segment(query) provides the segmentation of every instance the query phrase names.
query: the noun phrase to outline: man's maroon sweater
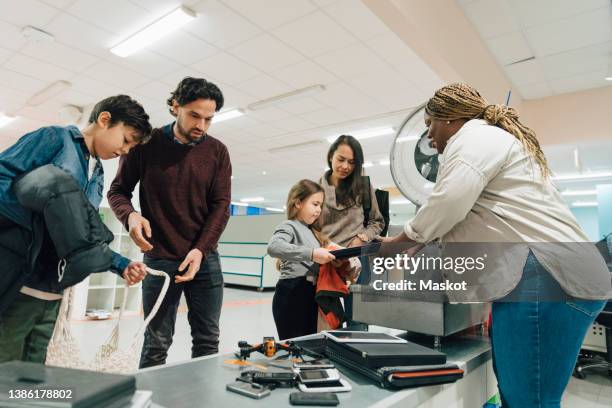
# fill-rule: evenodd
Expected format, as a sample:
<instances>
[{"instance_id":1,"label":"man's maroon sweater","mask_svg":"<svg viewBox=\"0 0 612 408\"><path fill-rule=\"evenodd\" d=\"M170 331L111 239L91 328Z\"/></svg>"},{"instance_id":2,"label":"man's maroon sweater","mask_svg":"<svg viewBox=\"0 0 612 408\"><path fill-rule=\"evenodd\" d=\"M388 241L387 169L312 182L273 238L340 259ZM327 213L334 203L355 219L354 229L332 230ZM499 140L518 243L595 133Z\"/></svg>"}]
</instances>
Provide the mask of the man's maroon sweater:
<instances>
[{"instance_id":1,"label":"man's maroon sweater","mask_svg":"<svg viewBox=\"0 0 612 408\"><path fill-rule=\"evenodd\" d=\"M193 146L180 144L173 141L172 124L153 131L152 138L149 143L134 148L128 155L121 158L118 171L107 196L109 204L117 217L127 229L128 215L135 211L131 199L136 183L140 181L139 194L142 215L150 222L152 230L151 242L153 249L146 253L153 257L171 260L182 260L192 248L201 249L204 256L217 247L217 243L228 221L231 196L231 164L228 150L223 143L209 135L200 143Z\"/></svg>"}]
</instances>

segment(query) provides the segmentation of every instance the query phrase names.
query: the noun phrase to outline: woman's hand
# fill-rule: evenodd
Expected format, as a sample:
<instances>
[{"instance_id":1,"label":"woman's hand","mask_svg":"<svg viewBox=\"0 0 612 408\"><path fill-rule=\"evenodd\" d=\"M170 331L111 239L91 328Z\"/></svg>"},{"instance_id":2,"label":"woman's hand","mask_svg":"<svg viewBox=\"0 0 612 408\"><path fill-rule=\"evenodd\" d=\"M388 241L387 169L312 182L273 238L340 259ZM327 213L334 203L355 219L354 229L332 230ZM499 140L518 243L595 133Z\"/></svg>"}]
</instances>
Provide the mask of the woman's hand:
<instances>
[{"instance_id":1,"label":"woman's hand","mask_svg":"<svg viewBox=\"0 0 612 408\"><path fill-rule=\"evenodd\" d=\"M353 238L350 242L347 247L352 247L361 246L367 243L367 236L364 235L366 234L359 234Z\"/></svg>"},{"instance_id":2,"label":"woman's hand","mask_svg":"<svg viewBox=\"0 0 612 408\"><path fill-rule=\"evenodd\" d=\"M335 260L335 256L328 251L327 249L321 248L314 248L312 256L312 260L317 263L322 265L330 262L334 260Z\"/></svg>"}]
</instances>

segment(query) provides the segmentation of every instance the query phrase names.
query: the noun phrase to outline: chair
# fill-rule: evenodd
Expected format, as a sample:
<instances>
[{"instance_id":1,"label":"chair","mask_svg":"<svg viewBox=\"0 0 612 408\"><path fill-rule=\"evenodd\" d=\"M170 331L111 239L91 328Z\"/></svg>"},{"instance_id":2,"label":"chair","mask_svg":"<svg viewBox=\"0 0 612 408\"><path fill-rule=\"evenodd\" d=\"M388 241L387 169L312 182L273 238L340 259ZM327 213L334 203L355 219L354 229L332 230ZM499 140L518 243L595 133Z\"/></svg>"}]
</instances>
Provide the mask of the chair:
<instances>
[{"instance_id":1,"label":"chair","mask_svg":"<svg viewBox=\"0 0 612 408\"><path fill-rule=\"evenodd\" d=\"M580 354L574 370L574 376L581 379L587 378L584 370L595 368L607 368L608 375L612 377L612 302L608 302L603 310L595 320L599 324L605 327L605 340L607 352L602 356L600 353L583 350Z\"/></svg>"}]
</instances>

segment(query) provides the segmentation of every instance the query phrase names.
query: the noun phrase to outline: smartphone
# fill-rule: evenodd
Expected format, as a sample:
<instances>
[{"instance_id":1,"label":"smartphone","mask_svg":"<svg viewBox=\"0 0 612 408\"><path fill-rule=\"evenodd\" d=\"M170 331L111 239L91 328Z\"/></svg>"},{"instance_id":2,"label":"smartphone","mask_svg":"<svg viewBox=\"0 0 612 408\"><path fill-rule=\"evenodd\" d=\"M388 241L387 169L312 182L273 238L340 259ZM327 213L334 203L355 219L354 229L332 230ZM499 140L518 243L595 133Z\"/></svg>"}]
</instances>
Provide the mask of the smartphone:
<instances>
[{"instance_id":1,"label":"smartphone","mask_svg":"<svg viewBox=\"0 0 612 408\"><path fill-rule=\"evenodd\" d=\"M270 389L264 386L257 384L250 383L246 382L239 381L233 383L227 384L226 389L233 392L252 398L256 399L260 399L270 394Z\"/></svg>"},{"instance_id":2,"label":"smartphone","mask_svg":"<svg viewBox=\"0 0 612 408\"><path fill-rule=\"evenodd\" d=\"M295 392L290 394L289 400L291 405L311 406L335 406L339 404L338 398L335 394L331 393L307 394L300 392Z\"/></svg>"},{"instance_id":3,"label":"smartphone","mask_svg":"<svg viewBox=\"0 0 612 408\"><path fill-rule=\"evenodd\" d=\"M292 363L294 368L299 370L322 369L335 368L334 364L327 360L311 360L313 361L296 362Z\"/></svg>"},{"instance_id":4,"label":"smartphone","mask_svg":"<svg viewBox=\"0 0 612 408\"><path fill-rule=\"evenodd\" d=\"M308 369L306 370L299 370L298 375L299 381L303 383L320 382L332 381L336 381L340 379L339 373L337 369Z\"/></svg>"},{"instance_id":5,"label":"smartphone","mask_svg":"<svg viewBox=\"0 0 612 408\"><path fill-rule=\"evenodd\" d=\"M321 382L317 383L301 383L297 386L302 392L307 393L338 392L346 392L351 391L352 387L345 379L340 379L336 381Z\"/></svg>"}]
</instances>

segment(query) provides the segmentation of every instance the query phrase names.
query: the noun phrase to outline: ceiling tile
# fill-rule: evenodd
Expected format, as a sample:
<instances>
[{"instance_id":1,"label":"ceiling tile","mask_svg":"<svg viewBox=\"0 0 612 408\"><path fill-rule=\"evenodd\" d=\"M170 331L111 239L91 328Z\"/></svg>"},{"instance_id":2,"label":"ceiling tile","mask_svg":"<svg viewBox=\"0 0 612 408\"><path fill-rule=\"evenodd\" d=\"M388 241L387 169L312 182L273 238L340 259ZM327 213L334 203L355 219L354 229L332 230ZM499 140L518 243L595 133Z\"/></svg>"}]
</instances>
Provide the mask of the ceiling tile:
<instances>
[{"instance_id":1,"label":"ceiling tile","mask_svg":"<svg viewBox=\"0 0 612 408\"><path fill-rule=\"evenodd\" d=\"M185 26L185 30L191 32L204 40L221 49L226 48L246 40L260 33L260 29L235 12L216 0L203 0L190 8L198 12L198 18Z\"/></svg>"},{"instance_id":2,"label":"ceiling tile","mask_svg":"<svg viewBox=\"0 0 612 408\"><path fill-rule=\"evenodd\" d=\"M15 113L19 116L23 116L32 119L41 121L52 124L57 124L59 120L59 116L57 111L51 111L48 109L36 107L28 106L24 106Z\"/></svg>"},{"instance_id":3,"label":"ceiling tile","mask_svg":"<svg viewBox=\"0 0 612 408\"><path fill-rule=\"evenodd\" d=\"M75 74L64 69L36 59L20 54L16 54L7 61L4 65L5 68L22 73L28 76L46 81L66 80L70 80Z\"/></svg>"},{"instance_id":4,"label":"ceiling tile","mask_svg":"<svg viewBox=\"0 0 612 408\"><path fill-rule=\"evenodd\" d=\"M145 77L141 74L108 62L106 61L100 61L84 71L83 74L89 77L121 88L125 91L131 90L144 84L150 80L149 78Z\"/></svg>"},{"instance_id":5,"label":"ceiling tile","mask_svg":"<svg viewBox=\"0 0 612 408\"><path fill-rule=\"evenodd\" d=\"M181 67L167 75L160 78L158 80L166 84L171 88L168 89L174 89L181 80L188 76L193 77L198 77L206 79L212 81L212 79L193 67ZM220 87L215 80L216 85Z\"/></svg>"},{"instance_id":6,"label":"ceiling tile","mask_svg":"<svg viewBox=\"0 0 612 408\"><path fill-rule=\"evenodd\" d=\"M6 110L11 110L25 103L30 96L30 94L26 92L4 88L0 94L0 112L6 112Z\"/></svg>"},{"instance_id":7,"label":"ceiling tile","mask_svg":"<svg viewBox=\"0 0 612 408\"><path fill-rule=\"evenodd\" d=\"M294 64L304 59L301 55L294 50L267 33L242 43L228 50L228 52L265 72L270 72L286 66Z\"/></svg>"},{"instance_id":8,"label":"ceiling tile","mask_svg":"<svg viewBox=\"0 0 612 408\"><path fill-rule=\"evenodd\" d=\"M605 7L610 5L610 0L540 0L536 1L530 0L510 0L508 3L515 13L523 27L527 28L540 25L557 20L569 17L585 12Z\"/></svg>"},{"instance_id":9,"label":"ceiling tile","mask_svg":"<svg viewBox=\"0 0 612 408\"><path fill-rule=\"evenodd\" d=\"M318 84L324 85L338 81L338 78L334 75L320 66L311 61L307 60L291 66L286 67L274 72L272 75L297 89L303 88Z\"/></svg>"},{"instance_id":10,"label":"ceiling tile","mask_svg":"<svg viewBox=\"0 0 612 408\"><path fill-rule=\"evenodd\" d=\"M235 88L228 85L225 85L220 87L224 97L224 109L239 108L245 108L251 103L256 101L256 98L243 92L239 91Z\"/></svg>"},{"instance_id":11,"label":"ceiling tile","mask_svg":"<svg viewBox=\"0 0 612 408\"><path fill-rule=\"evenodd\" d=\"M236 12L240 14L263 29L269 30L291 21L316 10L316 9L308 0L293 0L289 1L283 0L259 0L255 1L249 0L223 0L225 4L232 8Z\"/></svg>"},{"instance_id":12,"label":"ceiling tile","mask_svg":"<svg viewBox=\"0 0 612 408\"><path fill-rule=\"evenodd\" d=\"M274 125L290 133L303 131L315 127L312 123L302 118L296 116L292 116L287 118L278 120L274 122Z\"/></svg>"},{"instance_id":13,"label":"ceiling tile","mask_svg":"<svg viewBox=\"0 0 612 408\"><path fill-rule=\"evenodd\" d=\"M14 54L14 51L1 48L0 49L0 66Z\"/></svg>"},{"instance_id":14,"label":"ceiling tile","mask_svg":"<svg viewBox=\"0 0 612 408\"><path fill-rule=\"evenodd\" d=\"M505 0L478 0L462 5L466 14L481 36L486 39L498 36L516 31L520 29L517 19L515 18L512 10L508 5Z\"/></svg>"},{"instance_id":15,"label":"ceiling tile","mask_svg":"<svg viewBox=\"0 0 612 408\"><path fill-rule=\"evenodd\" d=\"M17 5L14 0L0 0L0 17L13 23L12 24L20 26L26 26L30 25L36 27L42 27L54 18L59 12L58 10L42 2L34 0L20 0Z\"/></svg>"},{"instance_id":16,"label":"ceiling tile","mask_svg":"<svg viewBox=\"0 0 612 408\"><path fill-rule=\"evenodd\" d=\"M141 50L125 58L120 57L113 54L106 58L107 62L111 63L136 72L145 77L152 78L158 78L169 74L182 67L180 65L168 58L147 50Z\"/></svg>"},{"instance_id":17,"label":"ceiling tile","mask_svg":"<svg viewBox=\"0 0 612 408\"><path fill-rule=\"evenodd\" d=\"M606 70L612 61L612 41L603 44L582 48L548 56L540 59L541 64L547 77L551 79L557 79L597 71Z\"/></svg>"},{"instance_id":18,"label":"ceiling tile","mask_svg":"<svg viewBox=\"0 0 612 408\"><path fill-rule=\"evenodd\" d=\"M312 0L316 5L320 7L324 7L334 3L338 1L339 0Z\"/></svg>"},{"instance_id":19,"label":"ceiling tile","mask_svg":"<svg viewBox=\"0 0 612 408\"><path fill-rule=\"evenodd\" d=\"M44 42L40 43L32 42L25 46L20 52L26 55L45 61L74 72L80 72L95 63L99 58L57 42Z\"/></svg>"},{"instance_id":20,"label":"ceiling tile","mask_svg":"<svg viewBox=\"0 0 612 408\"><path fill-rule=\"evenodd\" d=\"M121 87L116 84L114 85L108 84L92 78L83 75L79 75L71 79L72 87L71 89L85 94L92 95L96 100L100 100L106 97L124 92Z\"/></svg>"},{"instance_id":21,"label":"ceiling tile","mask_svg":"<svg viewBox=\"0 0 612 408\"><path fill-rule=\"evenodd\" d=\"M258 100L262 100L289 92L293 90L291 87L267 75L261 75L236 85L236 88L254 97ZM278 106L282 106L282 102L279 102Z\"/></svg>"},{"instance_id":22,"label":"ceiling tile","mask_svg":"<svg viewBox=\"0 0 612 408\"><path fill-rule=\"evenodd\" d=\"M336 109L330 107L315 111L300 115L300 116L308 121L313 123L319 126L327 126L343 122L348 120L348 116L341 112Z\"/></svg>"},{"instance_id":23,"label":"ceiling tile","mask_svg":"<svg viewBox=\"0 0 612 408\"><path fill-rule=\"evenodd\" d=\"M361 44L356 44L339 50L315 57L314 61L323 66L337 76L341 78L349 76L382 69L387 67L387 64L377 55L367 47Z\"/></svg>"},{"instance_id":24,"label":"ceiling tile","mask_svg":"<svg viewBox=\"0 0 612 408\"><path fill-rule=\"evenodd\" d=\"M498 61L501 65L505 65L526 59L535 56L521 31L517 31L507 34L486 40L487 45Z\"/></svg>"},{"instance_id":25,"label":"ceiling tile","mask_svg":"<svg viewBox=\"0 0 612 408\"><path fill-rule=\"evenodd\" d=\"M286 132L282 129L280 129L272 124L268 123L261 123L249 129L249 133L250 133L259 138L269 138L281 135ZM268 109L274 109L273 107ZM248 114L251 115L251 113ZM271 119L274 120L274 118Z\"/></svg>"},{"instance_id":26,"label":"ceiling tile","mask_svg":"<svg viewBox=\"0 0 612 408\"><path fill-rule=\"evenodd\" d=\"M78 18L96 26L111 32L123 38L130 36L148 25L163 15L154 15L145 9L134 4L128 1L118 0L93 1L89 0L78 0L66 10L71 14Z\"/></svg>"},{"instance_id":27,"label":"ceiling tile","mask_svg":"<svg viewBox=\"0 0 612 408\"><path fill-rule=\"evenodd\" d=\"M538 83L523 85L518 87L518 90L522 97L527 100L537 99L547 97L553 95L553 91L550 85L546 82L542 83Z\"/></svg>"},{"instance_id":28,"label":"ceiling tile","mask_svg":"<svg viewBox=\"0 0 612 408\"><path fill-rule=\"evenodd\" d=\"M56 41L72 46L86 52L103 57L110 55L109 49L120 41L120 37L102 29L96 27L71 15L62 13L44 28L55 36Z\"/></svg>"},{"instance_id":29,"label":"ceiling tile","mask_svg":"<svg viewBox=\"0 0 612 408\"><path fill-rule=\"evenodd\" d=\"M164 15L177 8L182 5L188 7L190 7L198 2L200 0L129 0L133 3L157 15Z\"/></svg>"},{"instance_id":30,"label":"ceiling tile","mask_svg":"<svg viewBox=\"0 0 612 408\"><path fill-rule=\"evenodd\" d=\"M0 46L7 49L13 50L17 50L21 49L26 42L25 38L21 34L21 27L16 26L0 20Z\"/></svg>"},{"instance_id":31,"label":"ceiling tile","mask_svg":"<svg viewBox=\"0 0 612 408\"><path fill-rule=\"evenodd\" d=\"M48 5L49 5L58 9L63 9L67 6L74 2L76 0L39 0L41 1Z\"/></svg>"},{"instance_id":32,"label":"ceiling tile","mask_svg":"<svg viewBox=\"0 0 612 408\"><path fill-rule=\"evenodd\" d=\"M165 104L166 100L169 98L171 93L174 89L166 84L158 81L152 81L134 89L136 93L155 100L161 101L162 104Z\"/></svg>"},{"instance_id":33,"label":"ceiling tile","mask_svg":"<svg viewBox=\"0 0 612 408\"><path fill-rule=\"evenodd\" d=\"M511 65L506 67L506 71L513 84L518 86L526 84L539 83L546 81L545 73L539 60L535 59Z\"/></svg>"},{"instance_id":34,"label":"ceiling tile","mask_svg":"<svg viewBox=\"0 0 612 408\"><path fill-rule=\"evenodd\" d=\"M217 48L200 39L194 35L188 32L182 30L178 30L148 47L148 49L169 58L182 65L189 65L213 55L219 52Z\"/></svg>"},{"instance_id":35,"label":"ceiling tile","mask_svg":"<svg viewBox=\"0 0 612 408\"><path fill-rule=\"evenodd\" d=\"M37 92L49 84L49 82L34 78L29 77L20 73L11 70L0 68L0 84L4 89L6 88L24 92L30 94Z\"/></svg>"},{"instance_id":36,"label":"ceiling tile","mask_svg":"<svg viewBox=\"0 0 612 408\"><path fill-rule=\"evenodd\" d=\"M279 39L295 48L298 52L311 57L342 48L356 42L356 38L347 32L342 28L333 20L322 12L316 12L273 30L273 32Z\"/></svg>"},{"instance_id":37,"label":"ceiling tile","mask_svg":"<svg viewBox=\"0 0 612 408\"><path fill-rule=\"evenodd\" d=\"M192 67L205 74L206 79L209 75L213 80L218 79L223 82L227 83L231 85L253 78L260 74L259 70L229 54L222 52L191 65Z\"/></svg>"},{"instance_id":38,"label":"ceiling tile","mask_svg":"<svg viewBox=\"0 0 612 408\"><path fill-rule=\"evenodd\" d=\"M390 31L384 23L360 0L340 0L328 6L324 9L326 13L348 31L360 39L364 41L376 36Z\"/></svg>"},{"instance_id":39,"label":"ceiling tile","mask_svg":"<svg viewBox=\"0 0 612 408\"><path fill-rule=\"evenodd\" d=\"M612 40L612 27L610 13L612 9L602 9L603 12L599 10L582 14L566 19L528 29L525 31L528 40L537 56L541 57L565 51L592 45L606 41Z\"/></svg>"},{"instance_id":40,"label":"ceiling tile","mask_svg":"<svg viewBox=\"0 0 612 408\"><path fill-rule=\"evenodd\" d=\"M239 133L246 133L241 129L246 129L247 131L255 127L260 125L260 121L251 115L247 114L242 116L235 118L230 121L226 121L226 123L231 124L234 129L240 129ZM214 125L214 118L213 123Z\"/></svg>"},{"instance_id":41,"label":"ceiling tile","mask_svg":"<svg viewBox=\"0 0 612 408\"><path fill-rule=\"evenodd\" d=\"M603 70L590 73L564 78L549 81L554 92L558 94L563 93L572 92L595 88L605 86L612 86L612 84L604 79L608 70Z\"/></svg>"}]
</instances>

